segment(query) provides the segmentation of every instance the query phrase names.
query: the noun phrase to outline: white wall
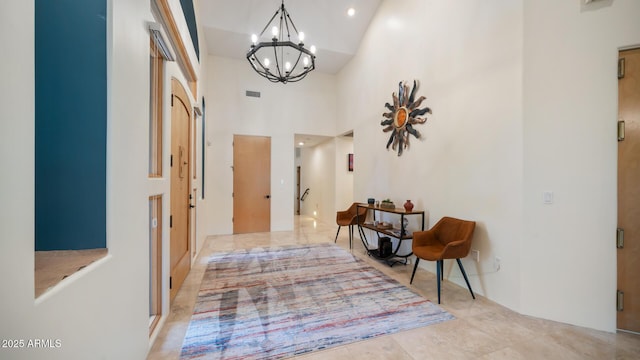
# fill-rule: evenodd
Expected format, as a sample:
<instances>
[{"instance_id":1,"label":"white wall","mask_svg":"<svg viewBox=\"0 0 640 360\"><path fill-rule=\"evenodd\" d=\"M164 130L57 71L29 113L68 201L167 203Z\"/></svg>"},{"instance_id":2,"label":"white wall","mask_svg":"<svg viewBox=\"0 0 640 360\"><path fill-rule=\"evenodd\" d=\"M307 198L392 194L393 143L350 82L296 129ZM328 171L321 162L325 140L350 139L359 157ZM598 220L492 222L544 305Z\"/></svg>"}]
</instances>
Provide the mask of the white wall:
<instances>
[{"instance_id":1,"label":"white wall","mask_svg":"<svg viewBox=\"0 0 640 360\"><path fill-rule=\"evenodd\" d=\"M617 114L617 60L619 47L640 45L640 23L636 20L640 11L640 2L633 0L600 1L586 6L577 1L526 0L524 10L524 193L524 238L521 255L522 309L525 313L584 326L613 331L615 327L616 256L615 237L617 202L616 198L617 144L616 130ZM544 206L541 197L544 190L554 191L554 204Z\"/></svg>"},{"instance_id":2,"label":"white wall","mask_svg":"<svg viewBox=\"0 0 640 360\"><path fill-rule=\"evenodd\" d=\"M327 224L334 224L336 217L335 202L334 198L337 191L336 184L333 180L337 177L335 166L336 152L336 142L333 138L313 147L307 148L303 148L301 152L301 162L302 170L301 174L303 189L310 188L309 193L302 205L301 214L311 216Z\"/></svg>"},{"instance_id":3,"label":"white wall","mask_svg":"<svg viewBox=\"0 0 640 360\"><path fill-rule=\"evenodd\" d=\"M0 178L0 196L2 203L0 210L0 272L13 275L4 277L2 297L2 307L0 311L0 339L25 339L36 334L30 332L35 320L30 313L34 312L34 201L34 154L34 132L34 97L35 93L34 80L35 73L34 54L34 3L15 0L0 2L0 40L4 45L7 56L2 61L0 72L4 81L0 82L0 157L0 165L6 170ZM18 357L20 353L26 359L27 353L15 351L9 354L9 350L2 349L2 357ZM23 324L22 317L27 317L27 324Z\"/></svg>"},{"instance_id":4,"label":"white wall","mask_svg":"<svg viewBox=\"0 0 640 360\"><path fill-rule=\"evenodd\" d=\"M438 2L398 0L383 2L371 24L355 57L340 73L338 92L339 105L338 134L353 128L356 157L354 188L354 200L391 198L399 207L410 198L417 208L427 211L427 228L445 215L478 221L473 246L480 250L481 262L463 261L474 290L516 310L520 302L520 236L522 224L522 113L522 5L520 1L504 0L489 3L470 0ZM423 104L434 110L426 124L415 126L425 136L423 141L412 139L411 148L400 157L384 148L390 133L383 133L380 124L385 102L392 102L391 94L398 91L398 81L421 81L419 94L428 97ZM456 267L445 274L450 280L465 284ZM493 256L502 256L502 269L496 273L493 267ZM435 268L426 261L425 267Z\"/></svg>"},{"instance_id":5,"label":"white wall","mask_svg":"<svg viewBox=\"0 0 640 360\"><path fill-rule=\"evenodd\" d=\"M481 251L481 263L465 261L474 289L500 303L527 314L608 331L615 330L616 261L613 233L616 223L616 147L615 126L617 118L616 59L619 48L640 44L640 25L633 17L640 12L640 3L632 0L601 1L586 6L580 1L495 1L490 4L469 0L432 3L408 0L383 2L356 56L339 75L339 132L354 128L358 135L355 140L358 157L354 198L390 197L398 204L409 198L428 211L430 226L444 214L478 221L473 247ZM387 138L379 125L384 103L390 100L399 80L422 80L421 92L434 112L427 124L419 127L425 136L400 158L383 148ZM542 205L543 190L555 191L555 203ZM500 271L493 269L494 256L503 258ZM451 279L463 284L455 270Z\"/></svg>"},{"instance_id":6,"label":"white wall","mask_svg":"<svg viewBox=\"0 0 640 360\"><path fill-rule=\"evenodd\" d=\"M233 189L233 176L231 168L233 161L232 141L234 134L271 136L271 231L289 230L293 229L294 203L293 199L294 177L294 133L335 136L336 102L336 87L335 76L313 72L302 82L286 84L274 84L256 74L246 61L209 56L207 60L207 138L212 144L207 150L207 166L208 227L209 234L228 234L233 232L232 216L233 200L231 196ZM246 90L261 92L261 98L245 97Z\"/></svg>"},{"instance_id":7,"label":"white wall","mask_svg":"<svg viewBox=\"0 0 640 360\"><path fill-rule=\"evenodd\" d=\"M202 130L202 118L198 117L196 121L197 128L195 141L196 149L196 167L197 171L196 178L197 195L196 204L196 250L199 251L202 247L208 235L208 227L207 223L209 216L208 212L209 208L207 205L208 201L205 193L203 199L203 192L208 190L205 183L204 190L202 188L202 177L209 174L205 164L204 170L208 174L203 174L202 163L203 146L207 147L206 143L203 144ZM198 81L198 96L195 102L201 110L210 112L213 116L215 109L203 108L202 103L203 96L205 96L205 105L208 105L206 96L207 80L207 70L206 55L208 51L207 43L204 37L204 28L200 22L199 16L200 0L193 0L198 25L199 41L199 45L201 61L197 66L199 78ZM205 122L208 118L208 114L205 114Z\"/></svg>"},{"instance_id":8,"label":"white wall","mask_svg":"<svg viewBox=\"0 0 640 360\"><path fill-rule=\"evenodd\" d=\"M57 349L43 349L1 350L0 357L15 359L79 359L88 358L121 359L143 359L148 349L148 194L150 186L147 179L148 153L148 90L149 36L144 22L151 20L148 1L110 1L108 9L108 138L107 189L107 244L110 255L67 279L54 289L34 300L34 78L34 2L14 0L1 2L0 9L2 16L0 37L9 54L2 61L3 80L0 91L3 102L0 112L1 164L13 176L2 176L2 199L0 269L5 275L3 285L0 335L1 339L61 339L61 347Z\"/></svg>"}]
</instances>

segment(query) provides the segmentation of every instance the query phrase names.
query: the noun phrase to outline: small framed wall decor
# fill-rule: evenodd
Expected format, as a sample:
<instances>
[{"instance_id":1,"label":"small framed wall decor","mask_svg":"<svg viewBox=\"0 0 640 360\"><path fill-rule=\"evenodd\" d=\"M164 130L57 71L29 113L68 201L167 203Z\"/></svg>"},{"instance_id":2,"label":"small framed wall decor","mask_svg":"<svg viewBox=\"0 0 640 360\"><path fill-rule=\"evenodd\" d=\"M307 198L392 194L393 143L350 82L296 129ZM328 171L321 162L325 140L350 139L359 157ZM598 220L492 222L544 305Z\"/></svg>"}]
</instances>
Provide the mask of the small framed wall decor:
<instances>
[{"instance_id":1,"label":"small framed wall decor","mask_svg":"<svg viewBox=\"0 0 640 360\"><path fill-rule=\"evenodd\" d=\"M349 172L353 172L353 155L355 154L349 153L348 156L348 170Z\"/></svg>"}]
</instances>

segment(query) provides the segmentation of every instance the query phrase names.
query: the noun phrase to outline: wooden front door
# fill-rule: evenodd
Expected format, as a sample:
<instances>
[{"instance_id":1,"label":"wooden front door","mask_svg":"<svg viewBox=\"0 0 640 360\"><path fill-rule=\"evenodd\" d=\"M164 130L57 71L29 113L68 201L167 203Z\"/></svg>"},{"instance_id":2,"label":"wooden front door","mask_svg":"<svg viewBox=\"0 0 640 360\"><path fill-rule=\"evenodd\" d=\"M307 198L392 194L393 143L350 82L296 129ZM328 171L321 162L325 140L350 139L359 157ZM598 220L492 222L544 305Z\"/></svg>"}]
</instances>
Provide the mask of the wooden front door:
<instances>
[{"instance_id":1,"label":"wooden front door","mask_svg":"<svg viewBox=\"0 0 640 360\"><path fill-rule=\"evenodd\" d=\"M170 179L171 183L170 242L170 299L173 300L189 271L191 258L190 253L189 225L190 221L189 213L190 175L190 129L191 107L186 92L181 84L176 79L172 79L171 144L171 170Z\"/></svg>"},{"instance_id":2,"label":"wooden front door","mask_svg":"<svg viewBox=\"0 0 640 360\"><path fill-rule=\"evenodd\" d=\"M233 232L237 234L241 233L264 232L270 231L270 214L271 194L270 177L271 141L270 137L254 136L245 136L235 135L233 146L233 224Z\"/></svg>"},{"instance_id":3,"label":"wooden front door","mask_svg":"<svg viewBox=\"0 0 640 360\"><path fill-rule=\"evenodd\" d=\"M618 226L619 238L623 236L624 240L622 245L619 241L617 254L618 276L618 308L617 325L618 329L636 332L640 332L640 49L620 52L620 59L624 58L624 76L619 79L619 120L624 121L624 139L619 141L618 154Z\"/></svg>"}]
</instances>

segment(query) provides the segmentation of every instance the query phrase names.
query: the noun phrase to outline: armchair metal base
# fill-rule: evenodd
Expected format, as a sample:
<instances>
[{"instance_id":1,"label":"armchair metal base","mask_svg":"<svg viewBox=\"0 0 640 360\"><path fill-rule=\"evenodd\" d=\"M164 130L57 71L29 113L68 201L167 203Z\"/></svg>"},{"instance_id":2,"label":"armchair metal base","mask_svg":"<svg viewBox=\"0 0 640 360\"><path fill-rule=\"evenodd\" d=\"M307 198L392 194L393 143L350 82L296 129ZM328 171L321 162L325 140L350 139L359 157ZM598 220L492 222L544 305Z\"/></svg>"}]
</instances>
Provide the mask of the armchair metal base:
<instances>
[{"instance_id":1,"label":"armchair metal base","mask_svg":"<svg viewBox=\"0 0 640 360\"><path fill-rule=\"evenodd\" d=\"M350 249L352 249L353 235L353 225L348 225L349 229L349 241ZM334 242L335 243L337 243L337 239L341 228L343 226L338 226L338 228Z\"/></svg>"},{"instance_id":2,"label":"armchair metal base","mask_svg":"<svg viewBox=\"0 0 640 360\"><path fill-rule=\"evenodd\" d=\"M441 302L441 281L443 281L443 264L444 260L436 260L436 270L437 284L438 304L442 303ZM475 299L475 296L471 287L466 273L460 259L456 259L457 262L465 281L468 288L471 294L473 299ZM412 274L410 284L412 284L420 259L420 258L416 257L416 260Z\"/></svg>"}]
</instances>

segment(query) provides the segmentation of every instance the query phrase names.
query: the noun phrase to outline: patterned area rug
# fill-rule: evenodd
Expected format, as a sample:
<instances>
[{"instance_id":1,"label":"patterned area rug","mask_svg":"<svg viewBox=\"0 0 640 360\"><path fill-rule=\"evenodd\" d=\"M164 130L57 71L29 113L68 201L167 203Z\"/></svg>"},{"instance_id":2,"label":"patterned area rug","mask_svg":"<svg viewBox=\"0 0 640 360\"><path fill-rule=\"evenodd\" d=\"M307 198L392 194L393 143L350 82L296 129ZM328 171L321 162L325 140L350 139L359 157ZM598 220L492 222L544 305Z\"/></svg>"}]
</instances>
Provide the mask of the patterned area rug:
<instances>
[{"instance_id":1,"label":"patterned area rug","mask_svg":"<svg viewBox=\"0 0 640 360\"><path fill-rule=\"evenodd\" d=\"M243 250L212 255L203 279L191 321L186 334L181 353L181 359L279 359L446 321L455 317L334 244L315 245Z\"/></svg>"}]
</instances>

